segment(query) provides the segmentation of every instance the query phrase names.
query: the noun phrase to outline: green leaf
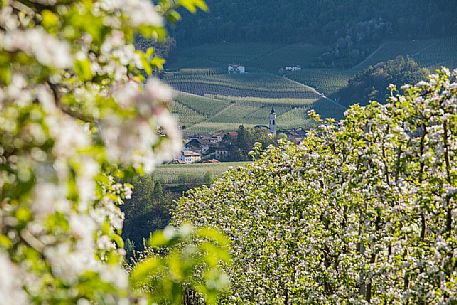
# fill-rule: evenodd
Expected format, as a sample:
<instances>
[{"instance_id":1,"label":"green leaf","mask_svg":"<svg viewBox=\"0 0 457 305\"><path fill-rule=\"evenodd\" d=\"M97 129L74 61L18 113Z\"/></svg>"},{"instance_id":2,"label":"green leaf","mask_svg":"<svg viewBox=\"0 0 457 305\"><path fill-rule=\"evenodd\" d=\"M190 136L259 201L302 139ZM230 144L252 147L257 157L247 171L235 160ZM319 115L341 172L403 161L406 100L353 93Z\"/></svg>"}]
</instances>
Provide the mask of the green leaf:
<instances>
[{"instance_id":1,"label":"green leaf","mask_svg":"<svg viewBox=\"0 0 457 305\"><path fill-rule=\"evenodd\" d=\"M149 241L149 245L154 248L159 248L164 246L168 244L169 240L165 235L163 231L161 229L160 231L156 231L152 236Z\"/></svg>"},{"instance_id":2,"label":"green leaf","mask_svg":"<svg viewBox=\"0 0 457 305\"><path fill-rule=\"evenodd\" d=\"M48 10L44 10L42 13L42 26L49 32L54 32L57 30L59 23L59 17L55 14L52 12Z\"/></svg>"},{"instance_id":3,"label":"green leaf","mask_svg":"<svg viewBox=\"0 0 457 305\"><path fill-rule=\"evenodd\" d=\"M144 260L135 267L130 274L130 280L131 284L135 287L137 287L146 281L148 276L152 275L157 273L160 269L159 267L163 265L162 264L161 260L157 257L153 256Z\"/></svg>"},{"instance_id":4,"label":"green leaf","mask_svg":"<svg viewBox=\"0 0 457 305\"><path fill-rule=\"evenodd\" d=\"M206 4L203 0L179 0L177 4L185 8L192 13L196 13L197 9L198 8L199 8L204 11L207 11L208 9L207 5Z\"/></svg>"},{"instance_id":5,"label":"green leaf","mask_svg":"<svg viewBox=\"0 0 457 305\"><path fill-rule=\"evenodd\" d=\"M181 15L176 11L174 10L170 12L167 16L167 20L171 23L175 23L181 20Z\"/></svg>"},{"instance_id":6,"label":"green leaf","mask_svg":"<svg viewBox=\"0 0 457 305\"><path fill-rule=\"evenodd\" d=\"M153 58L150 63L151 63L151 65L156 67L160 70L163 70L163 66L165 63L165 59L161 58L156 56L156 57Z\"/></svg>"},{"instance_id":7,"label":"green leaf","mask_svg":"<svg viewBox=\"0 0 457 305\"><path fill-rule=\"evenodd\" d=\"M229 242L225 235L221 232L213 228L205 227L197 230L196 235L200 237L210 239L218 243L220 246L227 247L229 246Z\"/></svg>"},{"instance_id":8,"label":"green leaf","mask_svg":"<svg viewBox=\"0 0 457 305\"><path fill-rule=\"evenodd\" d=\"M92 79L93 76L91 68L91 64L89 60L87 59L79 59L74 61L74 70L77 75L80 79L84 81L88 81Z\"/></svg>"}]
</instances>

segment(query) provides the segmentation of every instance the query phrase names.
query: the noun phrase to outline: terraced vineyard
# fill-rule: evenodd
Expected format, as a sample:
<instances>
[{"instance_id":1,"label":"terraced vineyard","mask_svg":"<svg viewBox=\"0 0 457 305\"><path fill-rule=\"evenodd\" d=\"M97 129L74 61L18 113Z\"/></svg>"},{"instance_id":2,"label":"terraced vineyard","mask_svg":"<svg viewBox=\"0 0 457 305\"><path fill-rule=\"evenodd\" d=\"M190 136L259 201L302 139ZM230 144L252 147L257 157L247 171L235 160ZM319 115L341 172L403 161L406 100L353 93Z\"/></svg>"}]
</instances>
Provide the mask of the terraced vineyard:
<instances>
[{"instance_id":1,"label":"terraced vineyard","mask_svg":"<svg viewBox=\"0 0 457 305\"><path fill-rule=\"evenodd\" d=\"M293 108L277 117L278 122L283 122L281 127L286 128L293 128L298 126L306 128L307 127L311 127L314 123L306 119L307 117L307 113L308 109L300 108Z\"/></svg>"},{"instance_id":2,"label":"terraced vineyard","mask_svg":"<svg viewBox=\"0 0 457 305\"><path fill-rule=\"evenodd\" d=\"M316 99L314 98L309 99L297 98L263 98L247 96L247 97L232 96L218 95L206 95L207 97L234 102L251 103L261 104L282 105L286 105L305 106L310 105L314 103Z\"/></svg>"},{"instance_id":3,"label":"terraced vineyard","mask_svg":"<svg viewBox=\"0 0 457 305\"><path fill-rule=\"evenodd\" d=\"M192 109L204 116L206 118L208 118L215 115L231 104L231 102L226 100L221 100L216 98L212 98L201 96L196 95L183 92L178 92L175 98L175 101Z\"/></svg>"},{"instance_id":4,"label":"terraced vineyard","mask_svg":"<svg viewBox=\"0 0 457 305\"><path fill-rule=\"evenodd\" d=\"M205 120L205 116L198 112L192 109L185 105L175 101L172 106L172 113L178 116L181 121L182 124L187 125L192 125L202 121Z\"/></svg>"},{"instance_id":5,"label":"terraced vineyard","mask_svg":"<svg viewBox=\"0 0 457 305\"><path fill-rule=\"evenodd\" d=\"M319 61L319 57L328 49L322 46L305 43L296 44L286 45L276 49L276 50L255 58L247 63L249 66L253 66L260 69L276 73L279 69L288 66L300 65L304 68L312 65Z\"/></svg>"},{"instance_id":6,"label":"terraced vineyard","mask_svg":"<svg viewBox=\"0 0 457 305\"><path fill-rule=\"evenodd\" d=\"M242 124L246 126L267 125L270 111L273 106L278 116L298 108L301 115L296 115L286 123L278 119L278 128L285 128L305 126L308 120L305 115L314 101L321 97L314 89L283 77L265 73L250 73L239 75L220 74L205 70L187 70L183 73L166 73L164 79L178 91L172 111L178 115L185 134L209 132L209 133L221 130L235 130Z\"/></svg>"},{"instance_id":7,"label":"terraced vineyard","mask_svg":"<svg viewBox=\"0 0 457 305\"><path fill-rule=\"evenodd\" d=\"M423 66L431 68L437 68L444 65L450 68L457 68L457 37L448 37L448 38L425 40L399 41L392 41L382 44L379 48L363 61L352 69L353 72L357 72L377 63L383 61L395 58L400 55L406 56L410 56Z\"/></svg>"},{"instance_id":8,"label":"terraced vineyard","mask_svg":"<svg viewBox=\"0 0 457 305\"><path fill-rule=\"evenodd\" d=\"M407 41L390 41L383 44L362 62L353 68L341 69L307 68L317 61L318 55L325 51L325 47L306 44L281 45L252 43L248 44L214 44L195 47L178 52L179 62L171 60L171 66L180 72L165 72L164 79L180 92L172 109L180 118L185 134L223 130L233 130L242 124L246 126L267 125L269 112L273 106L278 114L278 128L305 126L308 122L305 114L311 107L324 116L339 117L346 108L339 104L335 93L347 85L349 79L369 66L402 55L411 57L431 70L442 65L452 68L457 68L457 37L439 39ZM227 65L234 63L246 65L248 74L226 74ZM279 68L288 65L302 65L303 70L288 73L283 77L276 74Z\"/></svg>"},{"instance_id":9,"label":"terraced vineyard","mask_svg":"<svg viewBox=\"0 0 457 305\"><path fill-rule=\"evenodd\" d=\"M216 73L209 70L203 73L198 70L189 70L185 72L175 72L165 73L164 78L167 82L173 86L179 86L183 88L199 88L201 90L210 89L209 85L218 86L221 90L220 95L226 95L223 88L228 88L224 90L235 89L239 91L243 90L260 92L264 93L269 92L275 93L277 92L284 93L301 92L299 93L316 94L315 90L307 86L278 76L273 74L265 73L250 73L238 74ZM242 95L232 94L236 96ZM185 92L190 92L188 91L181 90Z\"/></svg>"},{"instance_id":10,"label":"terraced vineyard","mask_svg":"<svg viewBox=\"0 0 457 305\"><path fill-rule=\"evenodd\" d=\"M349 79L353 76L353 72L349 70L325 69L303 69L300 71L298 71L287 73L287 77L296 81L302 83L306 84L314 88L318 91L328 96L336 92L347 85Z\"/></svg>"},{"instance_id":11,"label":"terraced vineyard","mask_svg":"<svg viewBox=\"0 0 457 305\"><path fill-rule=\"evenodd\" d=\"M349 69L303 69L299 71L287 73L287 77L301 83L309 85L327 96L330 96L342 88L347 85L348 80L356 74L370 66L396 57L401 55L411 57L423 66L427 67L432 70L441 66L446 66L450 68L457 68L457 37L450 37L441 39L423 40L401 41L390 41L383 44L363 61L354 67Z\"/></svg>"},{"instance_id":12,"label":"terraced vineyard","mask_svg":"<svg viewBox=\"0 0 457 305\"><path fill-rule=\"evenodd\" d=\"M224 131L233 131L237 130L240 125L242 124L246 127L253 127L256 125L244 123L235 123L217 122L205 121L197 124L193 125L189 128L184 129L183 132L184 135L203 134L201 133L208 134L215 133L215 132L223 130Z\"/></svg>"}]
</instances>

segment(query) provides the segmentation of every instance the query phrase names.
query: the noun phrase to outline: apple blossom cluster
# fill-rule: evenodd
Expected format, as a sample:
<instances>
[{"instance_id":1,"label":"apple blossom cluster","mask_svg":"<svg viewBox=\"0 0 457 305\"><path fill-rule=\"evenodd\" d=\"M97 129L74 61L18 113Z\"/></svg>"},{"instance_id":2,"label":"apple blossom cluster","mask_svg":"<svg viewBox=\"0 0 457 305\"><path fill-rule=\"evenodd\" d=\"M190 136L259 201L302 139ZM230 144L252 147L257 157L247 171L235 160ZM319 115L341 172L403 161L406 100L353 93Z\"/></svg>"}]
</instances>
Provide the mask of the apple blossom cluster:
<instances>
[{"instance_id":1,"label":"apple blossom cluster","mask_svg":"<svg viewBox=\"0 0 457 305\"><path fill-rule=\"evenodd\" d=\"M348 109L342 121L327 120L323 122L317 114L311 112L309 116L322 123L320 127L310 131L302 144L287 143L261 151L259 146L255 152L258 159L251 165L231 170L211 186L194 190L181 200L173 218L176 224L190 221L197 226L210 226L221 229L231 238L234 264L227 269L232 281L233 293L221 304L456 304L457 297L457 72L444 69L415 85L404 85L400 94L394 85L390 86L391 94L386 104L374 102L365 107L355 105Z\"/></svg>"},{"instance_id":2,"label":"apple blossom cluster","mask_svg":"<svg viewBox=\"0 0 457 305\"><path fill-rule=\"evenodd\" d=\"M173 13L177 5L174 1L161 1L160 6L148 0L110 0L88 1L38 0L1 0L0 8L0 304L129 304L132 294L128 286L128 274L122 267L124 253L120 232L124 218L118 206L132 193L131 185L119 183L127 173L151 172L156 164L173 157L179 150L181 142L178 128L168 109L172 96L171 89L152 77L152 73L161 67L163 60L154 55L153 49L143 52L136 50L132 43L137 32L158 41L164 37L164 16ZM194 7L193 0L187 0L185 5Z\"/></svg>"}]
</instances>

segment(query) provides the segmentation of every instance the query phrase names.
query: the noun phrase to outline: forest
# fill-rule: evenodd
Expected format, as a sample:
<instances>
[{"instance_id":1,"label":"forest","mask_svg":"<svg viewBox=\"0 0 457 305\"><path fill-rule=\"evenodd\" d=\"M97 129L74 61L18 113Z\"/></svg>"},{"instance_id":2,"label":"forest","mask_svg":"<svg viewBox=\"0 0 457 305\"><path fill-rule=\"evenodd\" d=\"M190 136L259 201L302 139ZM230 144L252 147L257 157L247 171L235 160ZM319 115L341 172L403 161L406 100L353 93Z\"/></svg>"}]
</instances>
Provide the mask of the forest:
<instances>
[{"instance_id":1,"label":"forest","mask_svg":"<svg viewBox=\"0 0 457 305\"><path fill-rule=\"evenodd\" d=\"M387 0L382 1L368 0L361 1L351 0L340 1L336 0L324 0L320 1L304 0L295 0L280 2L269 0L253 0L248 2L240 0L224 1L208 0L209 13L199 13L199 18L184 15L182 23L171 32L180 45L186 46L214 42L279 42L283 43L302 42L309 42L319 44L333 44L341 39L349 37L352 42L377 43L387 38L414 39L448 36L457 34L457 26L455 15L457 5L456 1L442 0L407 0L403 1Z\"/></svg>"},{"instance_id":2,"label":"forest","mask_svg":"<svg viewBox=\"0 0 457 305\"><path fill-rule=\"evenodd\" d=\"M389 94L387 89L390 84L415 84L425 79L431 71L421 67L418 63L411 59L400 56L394 59L379 63L364 70L358 73L348 81L348 85L334 95L342 104L348 107L355 103L365 105L374 100L383 103L387 98Z\"/></svg>"}]
</instances>

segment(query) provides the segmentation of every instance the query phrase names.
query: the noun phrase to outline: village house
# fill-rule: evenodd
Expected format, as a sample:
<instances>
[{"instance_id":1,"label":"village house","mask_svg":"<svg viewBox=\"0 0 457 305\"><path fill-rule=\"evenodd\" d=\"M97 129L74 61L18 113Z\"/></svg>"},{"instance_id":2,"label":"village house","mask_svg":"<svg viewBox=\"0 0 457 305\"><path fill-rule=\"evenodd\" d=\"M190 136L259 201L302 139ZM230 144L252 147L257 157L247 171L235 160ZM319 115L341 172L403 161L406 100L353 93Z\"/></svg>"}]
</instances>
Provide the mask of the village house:
<instances>
[{"instance_id":1,"label":"village house","mask_svg":"<svg viewBox=\"0 0 457 305\"><path fill-rule=\"evenodd\" d=\"M246 73L245 66L234 64L232 64L228 66L228 73L240 73L238 74Z\"/></svg>"},{"instance_id":2,"label":"village house","mask_svg":"<svg viewBox=\"0 0 457 305\"><path fill-rule=\"evenodd\" d=\"M209 151L210 145L208 144L210 144L209 140L191 138L184 146L185 150L193 151L196 152L200 152L202 155L207 153Z\"/></svg>"},{"instance_id":3,"label":"village house","mask_svg":"<svg viewBox=\"0 0 457 305\"><path fill-rule=\"evenodd\" d=\"M211 144L216 144L220 142L222 142L223 138L225 134L222 132L219 133L211 137L209 141L210 141Z\"/></svg>"},{"instance_id":4,"label":"village house","mask_svg":"<svg viewBox=\"0 0 457 305\"><path fill-rule=\"evenodd\" d=\"M283 69L286 71L297 71L301 70L301 66L299 65L295 65L297 66L287 66Z\"/></svg>"},{"instance_id":5,"label":"village house","mask_svg":"<svg viewBox=\"0 0 457 305\"><path fill-rule=\"evenodd\" d=\"M289 141L293 142L297 144L301 143L306 136L307 132L306 129L302 128L291 128L293 129L285 130L284 132L286 135Z\"/></svg>"},{"instance_id":6,"label":"village house","mask_svg":"<svg viewBox=\"0 0 457 305\"><path fill-rule=\"evenodd\" d=\"M226 133L226 135L224 137L228 138L230 141L234 141L236 140L238 136L238 132L234 131Z\"/></svg>"},{"instance_id":7,"label":"village house","mask_svg":"<svg viewBox=\"0 0 457 305\"><path fill-rule=\"evenodd\" d=\"M193 163L201 161L201 154L197 152L189 151L182 151L180 156L179 157L179 161L183 162L187 164Z\"/></svg>"},{"instance_id":8,"label":"village house","mask_svg":"<svg viewBox=\"0 0 457 305\"><path fill-rule=\"evenodd\" d=\"M220 161L225 160L229 157L229 152L228 148L224 146L219 146L221 147L216 148L215 153L215 159Z\"/></svg>"}]
</instances>

